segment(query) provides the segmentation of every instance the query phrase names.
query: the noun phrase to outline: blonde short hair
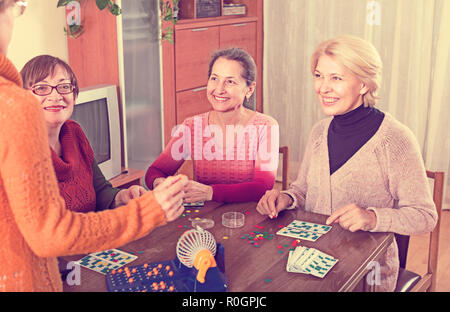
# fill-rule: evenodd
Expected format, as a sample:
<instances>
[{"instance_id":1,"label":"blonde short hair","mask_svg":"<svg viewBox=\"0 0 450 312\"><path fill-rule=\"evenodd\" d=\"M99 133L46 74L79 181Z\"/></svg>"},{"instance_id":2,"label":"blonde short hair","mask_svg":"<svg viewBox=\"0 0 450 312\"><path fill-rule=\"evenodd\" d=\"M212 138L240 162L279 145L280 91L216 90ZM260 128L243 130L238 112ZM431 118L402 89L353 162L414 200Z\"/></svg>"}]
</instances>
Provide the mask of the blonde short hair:
<instances>
[{"instance_id":1,"label":"blonde short hair","mask_svg":"<svg viewBox=\"0 0 450 312\"><path fill-rule=\"evenodd\" d=\"M311 70L314 75L319 58L322 54L332 57L335 61L339 62L354 74L360 81L364 83L368 90L362 97L363 102L365 107L373 107L378 99L377 92L381 84L382 62L379 54L375 47L370 42L354 36L346 35L327 40L319 44L312 55L311 62Z\"/></svg>"}]
</instances>

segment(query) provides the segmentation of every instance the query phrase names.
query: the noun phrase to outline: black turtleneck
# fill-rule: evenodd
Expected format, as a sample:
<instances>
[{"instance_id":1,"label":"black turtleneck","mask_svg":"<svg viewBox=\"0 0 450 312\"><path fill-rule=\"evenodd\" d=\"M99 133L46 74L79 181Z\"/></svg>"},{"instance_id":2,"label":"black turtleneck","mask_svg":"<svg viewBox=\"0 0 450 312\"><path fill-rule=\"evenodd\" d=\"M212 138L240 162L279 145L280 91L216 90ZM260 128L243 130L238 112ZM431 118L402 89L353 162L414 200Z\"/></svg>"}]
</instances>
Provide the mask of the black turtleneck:
<instances>
[{"instance_id":1,"label":"black turtleneck","mask_svg":"<svg viewBox=\"0 0 450 312\"><path fill-rule=\"evenodd\" d=\"M329 155L330 175L336 171L349 159L376 133L384 118L384 113L375 108L364 107L364 105L360 105L359 107L345 114L335 116L331 122L328 132L328 147Z\"/></svg>"}]
</instances>

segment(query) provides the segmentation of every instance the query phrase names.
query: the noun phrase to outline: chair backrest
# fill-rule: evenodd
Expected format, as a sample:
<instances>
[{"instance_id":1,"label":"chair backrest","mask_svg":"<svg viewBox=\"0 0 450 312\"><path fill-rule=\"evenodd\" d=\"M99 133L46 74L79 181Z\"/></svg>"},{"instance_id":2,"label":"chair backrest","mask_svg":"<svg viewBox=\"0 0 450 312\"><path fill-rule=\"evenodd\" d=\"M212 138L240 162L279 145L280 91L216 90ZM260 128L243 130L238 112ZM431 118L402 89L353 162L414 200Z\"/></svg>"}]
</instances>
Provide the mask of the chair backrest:
<instances>
[{"instance_id":1,"label":"chair backrest","mask_svg":"<svg viewBox=\"0 0 450 312\"><path fill-rule=\"evenodd\" d=\"M279 148L279 153L282 154L282 190L287 190L289 186L289 150L288 146L282 146L280 147Z\"/></svg>"},{"instance_id":2,"label":"chair backrest","mask_svg":"<svg viewBox=\"0 0 450 312\"><path fill-rule=\"evenodd\" d=\"M441 213L443 201L444 181L444 172L437 172L427 171L427 177L433 179L434 179L433 194L433 199L436 206L437 213L438 217L437 223L434 229L430 235L428 260L427 269L427 275L431 277L431 281L430 290L433 292L436 284L438 258L439 240L441 217Z\"/></svg>"}]
</instances>

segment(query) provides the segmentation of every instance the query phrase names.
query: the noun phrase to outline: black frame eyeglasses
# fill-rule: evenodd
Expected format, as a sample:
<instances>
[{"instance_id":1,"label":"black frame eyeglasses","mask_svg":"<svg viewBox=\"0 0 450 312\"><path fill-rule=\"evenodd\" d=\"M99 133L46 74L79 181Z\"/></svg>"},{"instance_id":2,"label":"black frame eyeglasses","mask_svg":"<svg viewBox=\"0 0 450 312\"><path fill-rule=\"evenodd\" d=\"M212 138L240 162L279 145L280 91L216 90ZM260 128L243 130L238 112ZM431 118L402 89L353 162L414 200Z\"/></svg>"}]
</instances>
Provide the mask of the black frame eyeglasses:
<instances>
[{"instance_id":1,"label":"black frame eyeglasses","mask_svg":"<svg viewBox=\"0 0 450 312\"><path fill-rule=\"evenodd\" d=\"M57 93L61 95L69 94L73 92L74 88L74 86L70 83L62 83L55 86L53 86L46 84L39 84L32 87L31 89L34 94L41 96L45 96L51 94L53 91L53 89L56 89Z\"/></svg>"}]
</instances>

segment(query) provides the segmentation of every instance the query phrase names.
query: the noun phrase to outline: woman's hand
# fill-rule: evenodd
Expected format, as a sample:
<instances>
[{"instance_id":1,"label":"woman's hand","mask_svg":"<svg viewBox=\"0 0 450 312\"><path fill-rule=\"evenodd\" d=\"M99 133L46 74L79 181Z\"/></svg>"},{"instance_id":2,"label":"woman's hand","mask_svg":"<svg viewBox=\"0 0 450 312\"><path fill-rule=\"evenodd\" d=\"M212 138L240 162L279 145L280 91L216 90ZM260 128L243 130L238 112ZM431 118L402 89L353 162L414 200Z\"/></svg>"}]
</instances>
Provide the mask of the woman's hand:
<instances>
[{"instance_id":1,"label":"woman's hand","mask_svg":"<svg viewBox=\"0 0 450 312\"><path fill-rule=\"evenodd\" d=\"M167 178L152 191L157 201L160 205L166 216L167 221L169 222L174 220L180 216L184 210L183 204L183 198L185 194L184 189L188 181L187 177L183 175L179 175L173 176Z\"/></svg>"},{"instance_id":2,"label":"woman's hand","mask_svg":"<svg viewBox=\"0 0 450 312\"><path fill-rule=\"evenodd\" d=\"M213 190L211 186L207 185L191 180L189 180L184 190L185 193L184 202L189 203L191 203L201 201L208 201L212 200L213 192Z\"/></svg>"},{"instance_id":3,"label":"woman's hand","mask_svg":"<svg viewBox=\"0 0 450 312\"><path fill-rule=\"evenodd\" d=\"M327 225L334 223L339 223L341 227L352 232L359 230L368 231L373 229L376 225L377 221L376 214L372 211L361 208L355 204L349 204L338 209L330 215L330 216L326 221Z\"/></svg>"},{"instance_id":4,"label":"woman's hand","mask_svg":"<svg viewBox=\"0 0 450 312\"><path fill-rule=\"evenodd\" d=\"M153 182L153 189L154 189L166 179L167 178L165 178L159 177L161 178L156 178Z\"/></svg>"},{"instance_id":5,"label":"woman's hand","mask_svg":"<svg viewBox=\"0 0 450 312\"><path fill-rule=\"evenodd\" d=\"M115 207L117 207L128 204L129 201L135 198L137 198L141 196L148 191L146 190L142 186L134 185L126 189L124 189L118 192L115 197Z\"/></svg>"},{"instance_id":6,"label":"woman's hand","mask_svg":"<svg viewBox=\"0 0 450 312\"><path fill-rule=\"evenodd\" d=\"M284 193L282 193L278 190L273 189L267 191L259 201L257 205L256 209L260 214L269 216L269 218L276 218L279 212L283 210L292 205L292 200L290 196Z\"/></svg>"}]
</instances>

